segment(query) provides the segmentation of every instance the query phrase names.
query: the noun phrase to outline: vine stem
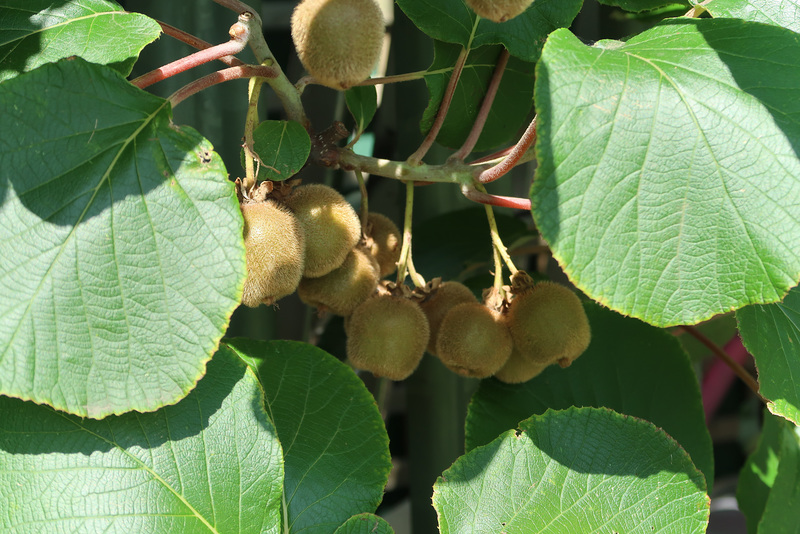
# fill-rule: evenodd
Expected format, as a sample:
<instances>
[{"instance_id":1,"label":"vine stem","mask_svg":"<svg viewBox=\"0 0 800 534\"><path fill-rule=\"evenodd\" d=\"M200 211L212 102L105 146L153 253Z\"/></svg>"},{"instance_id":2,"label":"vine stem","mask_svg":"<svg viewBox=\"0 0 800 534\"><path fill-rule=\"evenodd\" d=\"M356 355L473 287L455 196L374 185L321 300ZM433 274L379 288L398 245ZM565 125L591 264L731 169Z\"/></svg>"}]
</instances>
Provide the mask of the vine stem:
<instances>
[{"instance_id":1,"label":"vine stem","mask_svg":"<svg viewBox=\"0 0 800 534\"><path fill-rule=\"evenodd\" d=\"M757 380L751 376L743 366L737 362L721 348L696 328L687 325L683 325L679 327L692 336L704 345L725 363L753 392L765 405L769 401L759 393L759 386Z\"/></svg>"},{"instance_id":2,"label":"vine stem","mask_svg":"<svg viewBox=\"0 0 800 534\"><path fill-rule=\"evenodd\" d=\"M469 52L467 48L462 48L458 57L444 93L435 119L433 124L419 148L406 160L410 165L419 165L433 144L444 122L456 88L458 80L459 80Z\"/></svg>"},{"instance_id":3,"label":"vine stem","mask_svg":"<svg viewBox=\"0 0 800 534\"><path fill-rule=\"evenodd\" d=\"M534 117L518 142L507 156L498 164L480 173L477 180L482 183L488 183L496 180L508 173L511 169L519 163L521 159L536 139L536 117Z\"/></svg>"},{"instance_id":4,"label":"vine stem","mask_svg":"<svg viewBox=\"0 0 800 534\"><path fill-rule=\"evenodd\" d=\"M243 147L245 154L245 166L246 174L242 184L243 189L249 193L255 188L257 181L256 174L253 163L256 159L260 161L260 157L254 152L254 142L253 133L258 123L258 102L262 86L264 82L264 78L254 78L249 79L248 88L248 95L249 101L246 115L244 133L245 142Z\"/></svg>"},{"instance_id":5,"label":"vine stem","mask_svg":"<svg viewBox=\"0 0 800 534\"><path fill-rule=\"evenodd\" d=\"M508 51L504 48L499 57L484 98L471 130L463 144L448 160L457 161L463 161L465 157L471 153L482 132L492 106L510 56Z\"/></svg>"},{"instance_id":6,"label":"vine stem","mask_svg":"<svg viewBox=\"0 0 800 534\"><path fill-rule=\"evenodd\" d=\"M165 34L178 40L192 47L200 50L204 50L212 47L213 45L195 36L159 20L155 21L160 25ZM232 56L224 56L217 59L225 63L230 66L238 66L245 65L245 63L238 59Z\"/></svg>"},{"instance_id":7,"label":"vine stem","mask_svg":"<svg viewBox=\"0 0 800 534\"><path fill-rule=\"evenodd\" d=\"M362 236L366 238L366 227L368 220L369 211L368 206L368 194L364 177L362 171L357 169L356 168L355 173L359 186L361 196L360 207L360 213L362 232Z\"/></svg>"},{"instance_id":8,"label":"vine stem","mask_svg":"<svg viewBox=\"0 0 800 534\"><path fill-rule=\"evenodd\" d=\"M262 77L268 79L277 75L273 67L243 65L241 66L231 67L217 71L188 84L175 92L168 98L173 108L187 98L211 86L227 81L238 79L256 77Z\"/></svg>"},{"instance_id":9,"label":"vine stem","mask_svg":"<svg viewBox=\"0 0 800 534\"><path fill-rule=\"evenodd\" d=\"M242 14L238 22L231 26L229 33L231 40L225 43L211 46L167 64L159 68L144 74L131 81L133 85L143 89L153 84L208 62L228 56L232 56L240 52L245 48L250 36L250 30L245 21L249 18Z\"/></svg>"},{"instance_id":10,"label":"vine stem","mask_svg":"<svg viewBox=\"0 0 800 534\"><path fill-rule=\"evenodd\" d=\"M516 274L518 270L509 255L506 248L499 235L496 220L494 216L492 207L488 204L484 204L485 209L490 230L491 237L495 253L499 255L505 263L512 275ZM496 269L502 273L502 265L498 270L496 265Z\"/></svg>"},{"instance_id":11,"label":"vine stem","mask_svg":"<svg viewBox=\"0 0 800 534\"><path fill-rule=\"evenodd\" d=\"M531 200L522 198L494 195L488 193L477 189L472 185L462 185L462 194L470 200L488 206L495 206L531 211Z\"/></svg>"}]
</instances>

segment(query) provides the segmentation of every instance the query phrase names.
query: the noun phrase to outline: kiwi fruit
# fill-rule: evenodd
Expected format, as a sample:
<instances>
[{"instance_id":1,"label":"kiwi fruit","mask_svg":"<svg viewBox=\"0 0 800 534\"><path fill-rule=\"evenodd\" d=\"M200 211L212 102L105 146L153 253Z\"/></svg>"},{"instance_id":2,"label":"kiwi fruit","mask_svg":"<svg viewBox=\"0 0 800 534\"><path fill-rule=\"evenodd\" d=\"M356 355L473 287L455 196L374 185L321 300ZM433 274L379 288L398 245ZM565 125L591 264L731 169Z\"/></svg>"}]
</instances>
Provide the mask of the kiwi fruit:
<instances>
[{"instance_id":1,"label":"kiwi fruit","mask_svg":"<svg viewBox=\"0 0 800 534\"><path fill-rule=\"evenodd\" d=\"M240 205L244 221L243 235L246 253L247 277L244 284L242 303L250 307L256 307L263 303L269 305L282 297L293 293L299 285L304 269L305 242L303 230L298 221L288 209L273 200L262 202L246 203Z\"/></svg>"},{"instance_id":2,"label":"kiwi fruit","mask_svg":"<svg viewBox=\"0 0 800 534\"><path fill-rule=\"evenodd\" d=\"M585 351L591 340L590 326L582 304L576 294L566 287L552 282L539 282L532 287L516 295L510 303L507 315L507 324L515 346L523 358L540 365L547 365L558 362L561 366L567 366Z\"/></svg>"},{"instance_id":3,"label":"kiwi fruit","mask_svg":"<svg viewBox=\"0 0 800 534\"><path fill-rule=\"evenodd\" d=\"M370 252L376 259L380 267L380 277L382 278L396 271L402 247L402 237L399 229L391 219L379 213L369 212L367 224Z\"/></svg>"},{"instance_id":4,"label":"kiwi fruit","mask_svg":"<svg viewBox=\"0 0 800 534\"><path fill-rule=\"evenodd\" d=\"M310 305L337 315L346 316L350 315L356 307L367 299L375 290L379 281L378 270L378 264L374 257L362 247L356 247L350 252L341 266L322 277L314 278L302 278L297 290L301 300Z\"/></svg>"},{"instance_id":5,"label":"kiwi fruit","mask_svg":"<svg viewBox=\"0 0 800 534\"><path fill-rule=\"evenodd\" d=\"M426 317L417 303L404 297L387 294L376 294L358 306L350 316L347 326L347 354L350 361L356 368L367 370L376 375L398 381L406 378L412 374L423 357L429 336L429 327Z\"/></svg>"},{"instance_id":6,"label":"kiwi fruit","mask_svg":"<svg viewBox=\"0 0 800 534\"><path fill-rule=\"evenodd\" d=\"M492 375L505 365L512 351L513 345L511 336L500 314L491 310L478 302L466 302L454 306L447 312L440 325L436 343L436 356L451 370L466 377L484 378Z\"/></svg>"},{"instance_id":7,"label":"kiwi fruit","mask_svg":"<svg viewBox=\"0 0 800 534\"><path fill-rule=\"evenodd\" d=\"M291 35L300 60L308 72L322 85L338 90L346 89L368 78L380 54L384 36L384 21L379 5L373 0L303 0L296 7L291 18Z\"/></svg>"},{"instance_id":8,"label":"kiwi fruit","mask_svg":"<svg viewBox=\"0 0 800 534\"><path fill-rule=\"evenodd\" d=\"M502 382L510 384L516 384L526 382L539 375L548 366L545 364L538 364L522 356L518 350L514 349L505 365L494 374L494 377Z\"/></svg>"},{"instance_id":9,"label":"kiwi fruit","mask_svg":"<svg viewBox=\"0 0 800 534\"><path fill-rule=\"evenodd\" d=\"M533 2L533 0L465 0L468 6L477 14L481 17L491 20L498 23L507 21L517 16L525 11Z\"/></svg>"},{"instance_id":10,"label":"kiwi fruit","mask_svg":"<svg viewBox=\"0 0 800 534\"><path fill-rule=\"evenodd\" d=\"M286 205L290 208L300 223L306 236L305 263L304 277L311 278L320 277L341 266L347 256L361 238L361 226L359 217L352 207L338 191L323 184L311 184L295 188L285 200Z\"/></svg>"},{"instance_id":11,"label":"kiwi fruit","mask_svg":"<svg viewBox=\"0 0 800 534\"><path fill-rule=\"evenodd\" d=\"M428 320L430 327L430 340L426 350L432 354L436 355L436 345L440 326L446 314L455 306L462 303L478 303L477 299L470 289L462 283L454 281L445 281L431 291L425 299L419 303Z\"/></svg>"}]
</instances>

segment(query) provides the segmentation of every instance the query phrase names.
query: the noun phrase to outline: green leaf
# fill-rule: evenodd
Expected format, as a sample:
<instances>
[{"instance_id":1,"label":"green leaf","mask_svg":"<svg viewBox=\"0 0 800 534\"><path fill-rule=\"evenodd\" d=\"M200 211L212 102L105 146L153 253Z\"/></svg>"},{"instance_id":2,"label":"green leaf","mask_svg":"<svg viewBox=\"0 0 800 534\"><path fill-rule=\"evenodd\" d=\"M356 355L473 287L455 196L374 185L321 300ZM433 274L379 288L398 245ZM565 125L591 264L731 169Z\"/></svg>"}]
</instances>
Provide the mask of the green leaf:
<instances>
[{"instance_id":1,"label":"green leaf","mask_svg":"<svg viewBox=\"0 0 800 534\"><path fill-rule=\"evenodd\" d=\"M478 263L484 263L488 267L492 259L492 249L490 233L484 208L466 208L433 217L413 227L414 243L414 263L418 271L426 278L440 277L444 280L457 279L465 269ZM507 214L495 213L499 233L505 243L509 243L529 233L524 222Z\"/></svg>"},{"instance_id":2,"label":"green leaf","mask_svg":"<svg viewBox=\"0 0 800 534\"><path fill-rule=\"evenodd\" d=\"M115 71L77 59L47 65L0 84L0 113L13 127L0 130L0 346L0 393L49 405L74 414L98 418L131 410L150 411L183 398L202 376L238 302L245 274L241 213L223 164L208 142L192 129L172 126L167 102L133 87Z\"/></svg>"},{"instance_id":3,"label":"green leaf","mask_svg":"<svg viewBox=\"0 0 800 534\"><path fill-rule=\"evenodd\" d=\"M489 444L475 449L458 459L434 484L433 503L438 512L441 534L456 533L460 534L493 532L518 533L614 532L636 533L669 532L704 533L708 522L709 504L704 478L692 463L688 454L664 432L648 422L621 415L607 409L574 407L562 412L550 411L523 421L518 432L508 431Z\"/></svg>"},{"instance_id":4,"label":"green leaf","mask_svg":"<svg viewBox=\"0 0 800 534\"><path fill-rule=\"evenodd\" d=\"M393 534L394 531L389 524L383 519L372 514L365 513L351 517L341 526L335 532L335 534Z\"/></svg>"},{"instance_id":5,"label":"green leaf","mask_svg":"<svg viewBox=\"0 0 800 534\"><path fill-rule=\"evenodd\" d=\"M283 474L281 451L275 432L263 409L263 395L254 374L228 349L222 347L208 366L208 374L185 400L150 414L131 413L98 421L83 419L28 402L0 396L0 516L0 530L7 533L46 534L77 532L156 533L281 532L281 493Z\"/></svg>"},{"instance_id":6,"label":"green leaf","mask_svg":"<svg viewBox=\"0 0 800 534\"><path fill-rule=\"evenodd\" d=\"M588 48L565 29L552 33L537 67L536 105L538 110L537 173L531 193L535 222L572 281L592 298L616 310L659 326L691 324L745 305L778 301L800 277L800 99L800 36L785 29L735 20L670 20L623 43L609 40Z\"/></svg>"},{"instance_id":7,"label":"green leaf","mask_svg":"<svg viewBox=\"0 0 800 534\"><path fill-rule=\"evenodd\" d=\"M759 392L770 401L767 406L772 413L787 418L796 424L800 424L800 383L794 377L800 376L800 288L794 287L782 302L766 305L754 305L743 308L736 313L743 344L754 357L758 371Z\"/></svg>"},{"instance_id":8,"label":"green leaf","mask_svg":"<svg viewBox=\"0 0 800 534\"><path fill-rule=\"evenodd\" d=\"M747 518L748 532L766 534L789 532L797 532L797 510L800 505L800 438L800 428L778 417L765 414L764 425L757 448L748 459L740 475L737 497L740 508Z\"/></svg>"},{"instance_id":9,"label":"green leaf","mask_svg":"<svg viewBox=\"0 0 800 534\"><path fill-rule=\"evenodd\" d=\"M696 466L705 474L708 481L714 481L714 471L712 442L707 428L697 379L687 356L674 336L634 319L625 317L592 303L586 303L585 307L592 331L592 340L586 352L565 369L553 365L527 383L511 385L492 379L482 381L470 404L466 422L466 450L486 444L508 429L516 428L521 420L544 413L548 409L565 409L571 406L607 407L621 413L650 421L676 439L691 456Z\"/></svg>"},{"instance_id":10,"label":"green leaf","mask_svg":"<svg viewBox=\"0 0 800 534\"><path fill-rule=\"evenodd\" d=\"M360 136L372 120L377 110L377 92L375 86L358 86L348 89L345 93L346 104L356 123L356 137Z\"/></svg>"},{"instance_id":11,"label":"green leaf","mask_svg":"<svg viewBox=\"0 0 800 534\"><path fill-rule=\"evenodd\" d=\"M598 0L599 3L620 8L626 11L635 12L637 13L674 5L677 3L676 0ZM682 4L688 5L688 0L682 2Z\"/></svg>"},{"instance_id":12,"label":"green leaf","mask_svg":"<svg viewBox=\"0 0 800 534\"><path fill-rule=\"evenodd\" d=\"M720 18L737 18L749 21L765 23L783 27L800 33L800 0L712 0L708 2L698 2L694 0L689 0L695 5L701 5L705 9L710 12L713 17Z\"/></svg>"},{"instance_id":13,"label":"green leaf","mask_svg":"<svg viewBox=\"0 0 800 534\"><path fill-rule=\"evenodd\" d=\"M482 151L494 148L515 138L520 127L527 123L528 114L533 104L534 65L511 57L506 67L488 118L474 150ZM437 142L447 147L456 148L461 146L469 134L485 95L503 47L491 46L471 51L458 82L448 114L437 137ZM431 97L421 122L421 129L425 134L430 129L434 121L456 61L462 48L457 45L434 41L434 60L424 77Z\"/></svg>"},{"instance_id":14,"label":"green leaf","mask_svg":"<svg viewBox=\"0 0 800 534\"><path fill-rule=\"evenodd\" d=\"M290 532L332 532L351 516L359 513L374 512L381 500L391 467L386 430L373 398L351 368L318 348L300 342L284 341L262 342L245 339L233 339L226 342L257 372L266 393L266 405L283 447L285 459L285 487L287 523Z\"/></svg>"},{"instance_id":15,"label":"green leaf","mask_svg":"<svg viewBox=\"0 0 800 534\"><path fill-rule=\"evenodd\" d=\"M93 63L106 64L125 75L129 74L141 50L160 35L161 29L157 22L141 14L124 12L115 2L103 0L62 1L57 3L50 0L0 0L0 8L3 12L0 33L0 83L44 64L75 55Z\"/></svg>"},{"instance_id":16,"label":"green leaf","mask_svg":"<svg viewBox=\"0 0 800 534\"><path fill-rule=\"evenodd\" d=\"M258 175L258 180L265 180L282 181L291 177L301 170L305 164L310 153L311 143L309 135L302 125L295 121L270 120L261 122L254 130L253 135L254 140L253 149L261 160ZM242 165L244 166L244 152L242 151Z\"/></svg>"},{"instance_id":17,"label":"green leaf","mask_svg":"<svg viewBox=\"0 0 800 534\"><path fill-rule=\"evenodd\" d=\"M508 49L511 55L523 60L533 62L538 60L542 47L549 33L556 29L569 27L583 4L583 0L536 0L523 14L503 23L496 23L486 19L481 19L469 8L463 0L438 0L434 2L427 0L397 0L397 4L419 29L436 40L457 44L469 50L492 44L502 44Z\"/></svg>"}]
</instances>

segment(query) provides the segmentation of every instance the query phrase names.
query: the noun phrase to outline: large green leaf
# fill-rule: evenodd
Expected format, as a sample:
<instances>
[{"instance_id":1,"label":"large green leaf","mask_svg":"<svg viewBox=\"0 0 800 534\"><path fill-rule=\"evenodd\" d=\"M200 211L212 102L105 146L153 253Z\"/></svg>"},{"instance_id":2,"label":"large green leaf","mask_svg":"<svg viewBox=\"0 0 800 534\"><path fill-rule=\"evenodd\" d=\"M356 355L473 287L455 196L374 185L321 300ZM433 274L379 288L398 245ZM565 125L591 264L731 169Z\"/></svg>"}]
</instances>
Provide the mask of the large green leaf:
<instances>
[{"instance_id":1,"label":"large green leaf","mask_svg":"<svg viewBox=\"0 0 800 534\"><path fill-rule=\"evenodd\" d=\"M796 32L800 32L800 0L713 0L702 2L691 0L694 5L701 5L715 17L720 18L739 18L745 20L770 24L784 27Z\"/></svg>"},{"instance_id":2,"label":"large green leaf","mask_svg":"<svg viewBox=\"0 0 800 534\"><path fill-rule=\"evenodd\" d=\"M274 428L263 409L263 396L255 375L228 349L223 347L209 364L208 373L193 392L179 403L148 414L131 413L94 422L17 399L0 398L0 531L10 534L48 534L80 532L137 533L277 533L281 532L281 494L283 475L281 451Z\"/></svg>"},{"instance_id":3,"label":"large green leaf","mask_svg":"<svg viewBox=\"0 0 800 534\"><path fill-rule=\"evenodd\" d=\"M513 139L522 125L527 122L528 114L533 104L534 65L511 57L507 64L489 115L474 150L482 151L494 148ZM496 67L496 62L502 50L501 46L487 46L470 52L456 87L448 114L437 137L437 142L447 147L456 148L461 146L469 133L475 120ZM431 97L421 122L421 130L426 133L433 124L457 58L462 47L435 40L434 47L434 60L425 77Z\"/></svg>"},{"instance_id":4,"label":"large green leaf","mask_svg":"<svg viewBox=\"0 0 800 534\"><path fill-rule=\"evenodd\" d=\"M573 408L560 412L550 411L523 421L517 432L509 430L489 444L475 449L458 459L435 483L433 501L439 515L441 532L458 534L500 532L511 534L590 532L658 533L704 533L707 525L709 506L704 477L693 465L689 456L675 441L650 423L600 408Z\"/></svg>"},{"instance_id":5,"label":"large green leaf","mask_svg":"<svg viewBox=\"0 0 800 534\"><path fill-rule=\"evenodd\" d=\"M257 180L265 180L282 181L291 177L301 170L309 157L311 146L311 141L307 132L300 123L295 121L273 120L268 120L260 123L253 131L253 149L259 157L261 165L257 165L258 171ZM242 161L244 165L244 151L242 151Z\"/></svg>"},{"instance_id":6,"label":"large green leaf","mask_svg":"<svg viewBox=\"0 0 800 534\"><path fill-rule=\"evenodd\" d=\"M381 500L391 467L386 430L374 399L351 368L320 349L300 342L284 341L263 342L244 339L235 339L226 341L258 374L266 393L266 405L283 447L285 459L286 524L291 533L331 533L354 514L374 512Z\"/></svg>"},{"instance_id":7,"label":"large green leaf","mask_svg":"<svg viewBox=\"0 0 800 534\"><path fill-rule=\"evenodd\" d=\"M743 308L736 313L743 344L754 357L758 371L759 387L760 393L768 399L768 408L773 413L800 424L800 381L794 378L800 376L800 288L794 287L782 302L766 305L754 305Z\"/></svg>"},{"instance_id":8,"label":"large green leaf","mask_svg":"<svg viewBox=\"0 0 800 534\"><path fill-rule=\"evenodd\" d=\"M493 44L502 44L509 50L510 54L526 61L536 62L548 34L558 28L569 27L581 8L584 0L536 0L523 14L503 23L496 23L486 19L479 18L466 4L463 0L397 0L398 5L417 27L434 39L463 46L470 49Z\"/></svg>"},{"instance_id":9,"label":"large green leaf","mask_svg":"<svg viewBox=\"0 0 800 534\"><path fill-rule=\"evenodd\" d=\"M800 35L781 28L735 20L669 20L623 43L606 41L587 47L565 29L552 33L537 67L536 106L539 113L537 151L539 165L531 194L536 224L571 280L588 295L611 308L659 326L694 323L748 304L779 301L800 276L800 98Z\"/></svg>"},{"instance_id":10,"label":"large green leaf","mask_svg":"<svg viewBox=\"0 0 800 534\"><path fill-rule=\"evenodd\" d=\"M350 518L334 532L337 534L392 534L395 532L388 523L383 519L373 514L365 513L356 515Z\"/></svg>"},{"instance_id":11,"label":"large green leaf","mask_svg":"<svg viewBox=\"0 0 800 534\"><path fill-rule=\"evenodd\" d=\"M157 22L141 14L124 12L116 3L105 0L74 0L55 2L51 0L0 0L0 7L2 24L0 28L0 82L49 62L75 55L94 63L109 65L125 75L129 74L141 50L160 35L161 29Z\"/></svg>"},{"instance_id":12,"label":"large green leaf","mask_svg":"<svg viewBox=\"0 0 800 534\"><path fill-rule=\"evenodd\" d=\"M797 511L800 504L800 433L798 427L778 417L766 413L763 430L756 449L748 459L740 475L737 496L740 508L747 518L748 532L752 533L767 534L797 532L800 527Z\"/></svg>"},{"instance_id":13,"label":"large green leaf","mask_svg":"<svg viewBox=\"0 0 800 534\"><path fill-rule=\"evenodd\" d=\"M201 378L237 304L245 273L241 215L223 164L208 142L193 130L172 126L167 102L134 88L113 70L77 59L50 64L0 84L0 113L11 127L0 130L0 393L53 406L74 414L98 418L131 410L150 411L183 398Z\"/></svg>"},{"instance_id":14,"label":"large green leaf","mask_svg":"<svg viewBox=\"0 0 800 534\"><path fill-rule=\"evenodd\" d=\"M698 383L689 359L674 336L634 319L625 317L592 303L586 303L586 309L592 331L592 340L586 352L565 369L553 365L527 383L514 385L504 384L494 379L483 381L470 403L466 423L466 446L468 450L487 443L506 430L516 428L520 421L551 409L565 409L571 406L607 407L621 413L648 420L664 430L682 445L709 482L714 481L714 472L712 442L706 425Z\"/></svg>"}]
</instances>

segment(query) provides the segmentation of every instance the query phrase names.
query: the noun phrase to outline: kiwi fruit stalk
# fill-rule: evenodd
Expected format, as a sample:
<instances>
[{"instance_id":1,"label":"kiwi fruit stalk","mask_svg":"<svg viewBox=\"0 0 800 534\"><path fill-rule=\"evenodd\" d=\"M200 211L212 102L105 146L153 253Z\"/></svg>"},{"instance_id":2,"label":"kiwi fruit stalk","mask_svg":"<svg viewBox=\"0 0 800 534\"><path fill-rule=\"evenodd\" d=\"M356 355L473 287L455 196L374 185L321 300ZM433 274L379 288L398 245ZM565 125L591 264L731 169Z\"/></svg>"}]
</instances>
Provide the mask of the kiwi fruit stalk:
<instances>
[{"instance_id":1,"label":"kiwi fruit stalk","mask_svg":"<svg viewBox=\"0 0 800 534\"><path fill-rule=\"evenodd\" d=\"M358 305L365 301L375 290L379 281L378 264L374 257L362 247L356 247L350 253L340 267L321 277L315 278L303 278L298 287L298 296L306 303L310 305L337 315L346 316L350 315Z\"/></svg>"},{"instance_id":2,"label":"kiwi fruit stalk","mask_svg":"<svg viewBox=\"0 0 800 534\"><path fill-rule=\"evenodd\" d=\"M242 304L251 307L256 307L263 303L270 305L282 297L293 293L299 285L304 269L305 240L302 227L290 211L275 201L245 203L240 205L244 221L243 235L246 252L247 276L244 285Z\"/></svg>"},{"instance_id":3,"label":"kiwi fruit stalk","mask_svg":"<svg viewBox=\"0 0 800 534\"><path fill-rule=\"evenodd\" d=\"M511 336L500 314L477 302L465 302L452 307L441 322L436 343L436 355L450 370L464 376L479 378L491 376L506 364L512 351L513 345Z\"/></svg>"},{"instance_id":4,"label":"kiwi fruit stalk","mask_svg":"<svg viewBox=\"0 0 800 534\"><path fill-rule=\"evenodd\" d=\"M507 315L507 324L516 349L522 357L542 366L558 362L562 366L567 366L585 351L591 341L591 332L588 320L582 304L576 294L566 287L552 282L540 282L516 295L510 303Z\"/></svg>"},{"instance_id":5,"label":"kiwi fruit stalk","mask_svg":"<svg viewBox=\"0 0 800 534\"><path fill-rule=\"evenodd\" d=\"M306 237L305 244L305 268L302 276L309 278L321 277L341 266L347 256L361 238L361 226L359 217L353 208L339 192L332 188L321 184L311 184L295 188L285 199L286 204L298 219Z\"/></svg>"},{"instance_id":6,"label":"kiwi fruit stalk","mask_svg":"<svg viewBox=\"0 0 800 534\"><path fill-rule=\"evenodd\" d=\"M367 370L376 375L398 381L409 377L417 367L423 356L429 337L429 329L426 317L417 303L404 297L387 294L376 294L358 306L350 317L347 326L347 354L350 361L356 368Z\"/></svg>"},{"instance_id":7,"label":"kiwi fruit stalk","mask_svg":"<svg viewBox=\"0 0 800 534\"><path fill-rule=\"evenodd\" d=\"M380 55L384 34L384 21L379 5L373 0L303 0L296 7L291 18L291 35L300 60L308 72L321 84L337 90L346 89L368 78Z\"/></svg>"},{"instance_id":8,"label":"kiwi fruit stalk","mask_svg":"<svg viewBox=\"0 0 800 534\"><path fill-rule=\"evenodd\" d=\"M396 224L386 216L379 213L370 212L368 216L367 228L368 244L371 253L376 259L380 268L380 277L382 278L391 274L396 271L401 252L402 238L400 231Z\"/></svg>"}]
</instances>

